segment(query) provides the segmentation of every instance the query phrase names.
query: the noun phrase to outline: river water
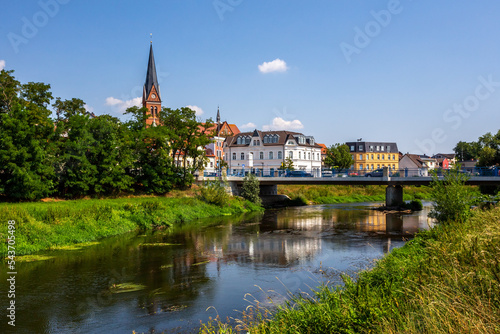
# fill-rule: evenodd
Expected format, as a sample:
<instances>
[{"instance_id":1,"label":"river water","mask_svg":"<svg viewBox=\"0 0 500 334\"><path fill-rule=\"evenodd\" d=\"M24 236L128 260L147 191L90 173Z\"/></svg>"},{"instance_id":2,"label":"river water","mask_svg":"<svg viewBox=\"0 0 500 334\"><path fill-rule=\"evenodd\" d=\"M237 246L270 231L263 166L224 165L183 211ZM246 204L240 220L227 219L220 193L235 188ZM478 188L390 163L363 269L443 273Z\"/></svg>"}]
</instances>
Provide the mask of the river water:
<instances>
[{"instance_id":1,"label":"river water","mask_svg":"<svg viewBox=\"0 0 500 334\"><path fill-rule=\"evenodd\" d=\"M370 209L377 203L358 203L354 204L323 205L271 210L258 214L212 219L201 222L203 227L191 223L168 231L157 231L141 234L133 233L107 239L95 245L70 250L49 252L49 260L17 264L16 289L16 333L129 333L133 331L151 333L196 333L200 323L216 316L238 318L247 306L258 301L261 305L272 309L272 303L283 302L289 293L307 293L324 282L341 283L340 272L354 275L357 271L370 267L375 260L396 247L400 247L418 230L428 228L428 203L422 212L411 214L384 214ZM0 333L11 332L6 319L1 320ZM7 294L1 292L0 305L8 305ZM137 285L135 289L120 289L124 283ZM4 287L7 277L3 269L0 278Z\"/></svg>"}]
</instances>

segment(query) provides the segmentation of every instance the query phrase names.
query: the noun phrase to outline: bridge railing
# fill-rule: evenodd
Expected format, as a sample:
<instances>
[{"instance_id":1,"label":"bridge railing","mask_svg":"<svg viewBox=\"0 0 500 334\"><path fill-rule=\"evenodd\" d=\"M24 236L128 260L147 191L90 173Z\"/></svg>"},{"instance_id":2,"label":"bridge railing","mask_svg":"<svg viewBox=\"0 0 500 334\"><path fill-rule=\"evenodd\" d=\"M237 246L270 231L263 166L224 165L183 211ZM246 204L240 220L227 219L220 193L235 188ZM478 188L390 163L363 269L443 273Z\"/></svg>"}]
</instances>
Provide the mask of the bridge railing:
<instances>
[{"instance_id":1,"label":"bridge railing","mask_svg":"<svg viewBox=\"0 0 500 334\"><path fill-rule=\"evenodd\" d=\"M218 177L224 174L228 176L243 177L249 174L253 174L259 177L303 177L326 178L332 178L337 177L344 178L348 177L352 178L357 177L382 177L383 173L380 169L376 170L334 169L309 169L283 170L263 167L265 168L233 168L229 169L205 172L203 174L204 177ZM405 178L418 177L428 177L432 176L433 170L425 168L401 168L397 170L388 169L388 177L401 177ZM500 167L494 167L488 168L486 167L474 167L470 168L462 168L461 172L471 176L480 177L480 176L489 177L500 177ZM445 169L434 169L438 176L442 176L449 171Z\"/></svg>"}]
</instances>

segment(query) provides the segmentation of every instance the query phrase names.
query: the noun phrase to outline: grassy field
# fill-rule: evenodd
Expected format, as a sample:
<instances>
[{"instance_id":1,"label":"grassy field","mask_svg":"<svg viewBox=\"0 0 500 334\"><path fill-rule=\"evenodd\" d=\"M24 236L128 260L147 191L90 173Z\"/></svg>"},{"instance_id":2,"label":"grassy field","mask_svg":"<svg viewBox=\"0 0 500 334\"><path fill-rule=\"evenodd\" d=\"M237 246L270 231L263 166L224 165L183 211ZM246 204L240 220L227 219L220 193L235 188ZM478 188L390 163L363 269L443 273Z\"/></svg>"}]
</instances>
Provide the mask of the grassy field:
<instances>
[{"instance_id":1,"label":"grassy field","mask_svg":"<svg viewBox=\"0 0 500 334\"><path fill-rule=\"evenodd\" d=\"M238 330L253 333L444 333L499 333L500 328L500 207L487 211L475 211L472 218L464 224L453 223L420 233L403 247L393 251L377 263L373 269L361 273L356 281L344 276L345 287L322 286L311 297L295 297L283 305L278 305L278 312L266 310L263 306L247 308L237 325L236 329L215 320L202 326L200 333L234 333Z\"/></svg>"},{"instance_id":2,"label":"grassy field","mask_svg":"<svg viewBox=\"0 0 500 334\"><path fill-rule=\"evenodd\" d=\"M92 241L138 229L146 229L160 227L166 227L183 222L201 218L236 214L263 209L239 198L232 198L222 207L206 203L195 197L172 197L146 197L111 199L98 199L28 203L0 203L0 241L0 255L3 259L7 255L8 221L15 220L15 243L16 255L24 255L54 247Z\"/></svg>"},{"instance_id":3,"label":"grassy field","mask_svg":"<svg viewBox=\"0 0 500 334\"><path fill-rule=\"evenodd\" d=\"M311 202L315 204L330 204L355 202L378 201L385 201L385 196L386 186L368 186L314 185L279 185L277 193L287 195L293 200L299 199L306 202ZM429 187L422 187L408 186L404 188L404 200L421 199L429 199Z\"/></svg>"}]
</instances>

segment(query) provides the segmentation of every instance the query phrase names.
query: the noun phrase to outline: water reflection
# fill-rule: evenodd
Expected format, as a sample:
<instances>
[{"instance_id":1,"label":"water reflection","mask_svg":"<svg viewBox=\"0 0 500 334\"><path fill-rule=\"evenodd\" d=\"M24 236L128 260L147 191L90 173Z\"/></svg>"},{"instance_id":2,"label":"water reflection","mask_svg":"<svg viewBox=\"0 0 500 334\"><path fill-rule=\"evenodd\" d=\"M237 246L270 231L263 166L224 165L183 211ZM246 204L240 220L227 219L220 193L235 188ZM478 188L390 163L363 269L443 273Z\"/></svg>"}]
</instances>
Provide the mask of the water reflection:
<instances>
[{"instance_id":1,"label":"water reflection","mask_svg":"<svg viewBox=\"0 0 500 334\"><path fill-rule=\"evenodd\" d=\"M97 245L80 250L50 253L54 258L46 261L18 264L17 288L17 330L23 332L56 333L95 333L169 331L176 329L195 331L200 321L214 315L205 311L210 306L214 306L222 317L239 315L233 311L248 306L243 299L245 293L258 293L261 288L279 291L277 277L292 293L316 285L309 280L320 266L339 272L347 272L368 266L374 258L404 244L404 240L420 229L427 227L427 210L420 214L385 214L371 209L369 204L315 206L268 211L263 216L259 215L213 219L164 231L157 231L140 235L132 234L108 239ZM145 288L130 292L113 293L113 287L122 283L140 284ZM6 323L1 322L0 332L7 332ZM6 295L1 294L0 301L5 306ZM6 277L2 271L0 278L5 283Z\"/></svg>"}]
</instances>

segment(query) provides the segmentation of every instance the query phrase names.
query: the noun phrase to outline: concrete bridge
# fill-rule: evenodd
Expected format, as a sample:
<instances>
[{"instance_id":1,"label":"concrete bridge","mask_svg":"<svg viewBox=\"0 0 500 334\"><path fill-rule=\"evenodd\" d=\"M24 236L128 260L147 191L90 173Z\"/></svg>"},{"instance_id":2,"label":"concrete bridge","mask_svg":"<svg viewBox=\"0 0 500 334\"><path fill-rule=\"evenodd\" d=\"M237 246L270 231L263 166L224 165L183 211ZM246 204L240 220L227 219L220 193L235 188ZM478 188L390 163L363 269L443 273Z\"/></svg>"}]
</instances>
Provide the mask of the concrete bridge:
<instances>
[{"instance_id":1,"label":"concrete bridge","mask_svg":"<svg viewBox=\"0 0 500 334\"><path fill-rule=\"evenodd\" d=\"M403 186L407 185L420 186L428 186L432 181L432 177L390 177L387 172L383 174L386 176L378 177L361 177L357 176L351 177L257 177L260 183L261 190L260 195L277 195L277 185L282 184L322 185L350 185L354 186L365 185L386 185L386 206L396 206L403 203ZM500 176L472 176L466 182L467 185L496 185L500 186ZM239 195L241 191L241 187L243 183L243 177L228 176L227 179L233 195ZM218 180L218 177L205 177L204 180Z\"/></svg>"}]
</instances>

